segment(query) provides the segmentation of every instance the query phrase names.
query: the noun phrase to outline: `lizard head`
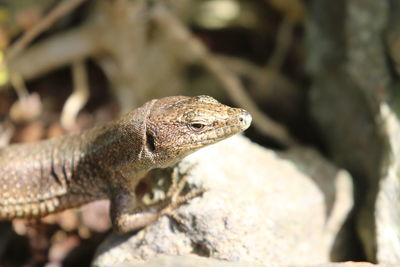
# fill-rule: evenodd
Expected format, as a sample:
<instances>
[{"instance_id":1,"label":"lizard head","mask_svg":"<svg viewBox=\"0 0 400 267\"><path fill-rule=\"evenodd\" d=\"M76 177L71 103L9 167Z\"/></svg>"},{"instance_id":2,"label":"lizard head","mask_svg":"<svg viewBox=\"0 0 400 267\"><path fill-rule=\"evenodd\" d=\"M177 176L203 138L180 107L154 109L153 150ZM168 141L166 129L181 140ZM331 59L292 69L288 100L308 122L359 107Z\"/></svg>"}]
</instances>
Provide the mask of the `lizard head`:
<instances>
[{"instance_id":1,"label":"lizard head","mask_svg":"<svg viewBox=\"0 0 400 267\"><path fill-rule=\"evenodd\" d=\"M220 103L212 97L204 96L190 97L182 96L166 97L153 101L149 108L143 129L144 157L151 161L155 167L166 167L174 164L187 155L203 147L217 142L245 130L250 126L252 118L248 112L242 109L229 107Z\"/></svg>"}]
</instances>

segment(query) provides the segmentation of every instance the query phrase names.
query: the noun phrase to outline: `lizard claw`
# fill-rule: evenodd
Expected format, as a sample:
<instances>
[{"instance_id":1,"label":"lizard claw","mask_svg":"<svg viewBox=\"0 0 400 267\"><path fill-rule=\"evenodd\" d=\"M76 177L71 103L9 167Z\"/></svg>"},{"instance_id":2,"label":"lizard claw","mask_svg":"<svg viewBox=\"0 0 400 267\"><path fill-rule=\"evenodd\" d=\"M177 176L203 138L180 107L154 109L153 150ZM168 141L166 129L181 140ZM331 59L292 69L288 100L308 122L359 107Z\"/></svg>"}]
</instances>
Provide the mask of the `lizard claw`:
<instances>
[{"instance_id":1,"label":"lizard claw","mask_svg":"<svg viewBox=\"0 0 400 267\"><path fill-rule=\"evenodd\" d=\"M183 219L176 213L176 209L180 207L184 203L204 193L205 189L194 189L183 195L181 195L187 181L188 173L187 171L179 181L179 173L177 169L174 169L172 176L172 183L166 194L165 199L157 203L150 205L142 205L138 203L135 195L131 194L118 194L112 199L111 204L112 208L110 209L115 213L111 216L113 219L113 226L116 232L124 233L142 228L156 221L160 217L165 215L170 217L180 225L184 225Z\"/></svg>"},{"instance_id":2,"label":"lizard claw","mask_svg":"<svg viewBox=\"0 0 400 267\"><path fill-rule=\"evenodd\" d=\"M160 216L165 215L170 217L180 224L183 224L183 221L181 217L177 215L176 210L178 208L183 204L190 200L199 196L203 194L207 190L203 188L197 189L193 189L184 195L181 194L187 182L189 176L189 172L193 169L194 165L192 165L182 176L179 181L179 173L178 168L174 168L172 174L172 183L166 194L167 201L169 202L165 208L160 211Z\"/></svg>"},{"instance_id":3,"label":"lizard claw","mask_svg":"<svg viewBox=\"0 0 400 267\"><path fill-rule=\"evenodd\" d=\"M187 182L188 176L189 178L189 173L192 171L195 166L195 164L191 164L186 171L182 174L179 173L179 168L177 167L173 168L173 170L171 176L171 185L168 190L166 194L167 199L168 198L175 198L179 196L183 190Z\"/></svg>"}]
</instances>

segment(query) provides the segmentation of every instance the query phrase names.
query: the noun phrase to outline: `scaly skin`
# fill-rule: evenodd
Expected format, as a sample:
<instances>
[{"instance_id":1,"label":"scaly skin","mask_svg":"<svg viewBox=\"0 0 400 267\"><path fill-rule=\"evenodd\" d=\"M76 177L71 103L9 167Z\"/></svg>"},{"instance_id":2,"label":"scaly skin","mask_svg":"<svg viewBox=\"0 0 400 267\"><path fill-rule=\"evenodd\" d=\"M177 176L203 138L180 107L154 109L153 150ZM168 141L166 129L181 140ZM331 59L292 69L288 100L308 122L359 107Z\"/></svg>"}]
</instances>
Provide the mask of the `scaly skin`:
<instances>
[{"instance_id":1,"label":"scaly skin","mask_svg":"<svg viewBox=\"0 0 400 267\"><path fill-rule=\"evenodd\" d=\"M151 169L171 166L187 155L202 147L219 141L248 128L251 122L251 116L244 110L226 106L207 96L190 97L176 96L150 101L110 124L90 129L79 134L51 139L31 144L14 144L0 150L0 219L29 218L40 217L66 209L76 207L95 200L104 199L111 199L111 217L114 229L118 232L126 232L140 228L155 220L161 213L161 209L150 208L142 211L134 192L139 181Z\"/></svg>"}]
</instances>

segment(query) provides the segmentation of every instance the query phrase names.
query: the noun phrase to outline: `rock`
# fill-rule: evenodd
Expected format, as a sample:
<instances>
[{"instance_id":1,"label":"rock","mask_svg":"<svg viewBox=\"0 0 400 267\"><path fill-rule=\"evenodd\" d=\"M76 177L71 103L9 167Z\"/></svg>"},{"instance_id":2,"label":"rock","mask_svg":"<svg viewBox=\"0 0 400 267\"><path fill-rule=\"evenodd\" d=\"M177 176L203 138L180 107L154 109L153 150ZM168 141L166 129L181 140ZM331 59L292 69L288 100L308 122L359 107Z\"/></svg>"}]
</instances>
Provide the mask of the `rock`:
<instances>
[{"instance_id":1,"label":"rock","mask_svg":"<svg viewBox=\"0 0 400 267\"><path fill-rule=\"evenodd\" d=\"M352 187L349 176L345 171L339 170L325 160L315 151L305 148L298 148L286 153L276 153L253 143L241 136L236 136L201 150L184 159L179 165L179 170L184 171L192 166L188 183L190 188L207 188L206 192L201 196L180 207L177 212L181 219L180 224L168 217L161 217L158 221L133 235L111 235L99 248L93 263L96 266L112 266L126 262L138 262L148 261L160 255L196 255L219 260L253 262L270 266L298 264L316 264L329 262L336 236L341 229L348 213L352 206Z\"/></svg>"},{"instance_id":2,"label":"rock","mask_svg":"<svg viewBox=\"0 0 400 267\"><path fill-rule=\"evenodd\" d=\"M398 87L398 73L400 69L399 36L400 6L399 1L351 0L323 0L310 2L310 18L307 32L310 48L308 63L313 82L311 90L311 112L325 142L328 152L337 165L348 169L355 181L356 202L355 207L356 224L352 227L357 230L367 259L374 262L395 264L400 262L400 144L399 99L397 95Z\"/></svg>"},{"instance_id":3,"label":"rock","mask_svg":"<svg viewBox=\"0 0 400 267\"><path fill-rule=\"evenodd\" d=\"M400 209L398 200L400 196L400 127L399 116L397 107L399 99L396 99L394 108L387 103L381 103L380 114L382 121L379 125L379 129L384 135L386 144L382 167L382 174L377 191L375 206L376 246L376 258L379 263L394 264L400 262ZM400 43L400 1L390 1L390 18L387 30L387 46L393 62L398 73L400 73L400 55L399 51Z\"/></svg>"},{"instance_id":4,"label":"rock","mask_svg":"<svg viewBox=\"0 0 400 267\"><path fill-rule=\"evenodd\" d=\"M143 263L144 262L125 262L118 265L117 267L123 267L127 266L136 267L157 267L161 266L166 267L224 267L243 267L247 266L258 267L266 267L266 265L254 263L254 262L248 263L250 262L231 262L202 257L193 255L175 256L167 256L163 255L165 256L160 256Z\"/></svg>"},{"instance_id":5,"label":"rock","mask_svg":"<svg viewBox=\"0 0 400 267\"><path fill-rule=\"evenodd\" d=\"M382 132L386 134L387 138L386 154L385 161L383 165L382 178L381 178L376 198L375 207L376 246L376 258L379 263L394 264L400 263L400 209L399 205L400 189L400 124L397 116L389 106L383 105L381 110L382 116L384 119L381 128Z\"/></svg>"},{"instance_id":6,"label":"rock","mask_svg":"<svg viewBox=\"0 0 400 267\"><path fill-rule=\"evenodd\" d=\"M270 265L268 265L251 263L247 262L230 262L218 260L207 258L191 255L184 256L160 256L156 258L152 259L147 262L143 263L144 262L129 263L127 262L120 265L113 267L157 267L161 266L166 267L249 267L247 266L256 267L266 267ZM329 263L317 265L303 265L300 267L375 267L373 266L379 267L390 266L388 265L375 265L370 263L364 262L344 262L342 263ZM297 267L295 266L285 266L288 267Z\"/></svg>"}]
</instances>

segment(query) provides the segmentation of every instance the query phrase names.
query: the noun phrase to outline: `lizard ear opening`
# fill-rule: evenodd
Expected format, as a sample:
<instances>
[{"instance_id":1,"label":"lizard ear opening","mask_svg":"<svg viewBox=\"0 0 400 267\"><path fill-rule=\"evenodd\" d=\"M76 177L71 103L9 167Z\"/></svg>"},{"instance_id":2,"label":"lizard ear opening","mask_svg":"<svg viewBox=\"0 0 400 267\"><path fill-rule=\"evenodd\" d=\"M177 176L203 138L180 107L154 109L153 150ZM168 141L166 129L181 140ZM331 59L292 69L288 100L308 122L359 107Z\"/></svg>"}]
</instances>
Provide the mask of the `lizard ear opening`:
<instances>
[{"instance_id":1,"label":"lizard ear opening","mask_svg":"<svg viewBox=\"0 0 400 267\"><path fill-rule=\"evenodd\" d=\"M155 145L155 141L153 135L151 133L147 132L146 135L146 145L148 150L150 151L154 151L156 149Z\"/></svg>"}]
</instances>

